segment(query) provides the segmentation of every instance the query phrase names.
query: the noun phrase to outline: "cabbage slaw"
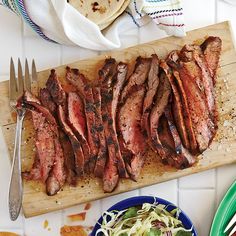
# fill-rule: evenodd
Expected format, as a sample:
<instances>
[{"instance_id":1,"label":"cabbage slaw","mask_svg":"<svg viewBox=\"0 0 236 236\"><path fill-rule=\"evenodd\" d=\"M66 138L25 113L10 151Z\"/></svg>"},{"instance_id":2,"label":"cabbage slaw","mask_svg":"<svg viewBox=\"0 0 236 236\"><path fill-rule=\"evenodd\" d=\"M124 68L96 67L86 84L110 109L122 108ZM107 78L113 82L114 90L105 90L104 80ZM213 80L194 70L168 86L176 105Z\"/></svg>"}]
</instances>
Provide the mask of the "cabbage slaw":
<instances>
[{"instance_id":1,"label":"cabbage slaw","mask_svg":"<svg viewBox=\"0 0 236 236\"><path fill-rule=\"evenodd\" d=\"M102 217L103 219L100 229L96 231L96 236L154 236L193 236L192 229L185 229L182 223L179 219L180 209L176 208L170 212L166 211L167 206L160 204L154 202L153 204L147 203L143 203L143 205L138 207L131 207L122 211L115 211L105 212Z\"/></svg>"}]
</instances>

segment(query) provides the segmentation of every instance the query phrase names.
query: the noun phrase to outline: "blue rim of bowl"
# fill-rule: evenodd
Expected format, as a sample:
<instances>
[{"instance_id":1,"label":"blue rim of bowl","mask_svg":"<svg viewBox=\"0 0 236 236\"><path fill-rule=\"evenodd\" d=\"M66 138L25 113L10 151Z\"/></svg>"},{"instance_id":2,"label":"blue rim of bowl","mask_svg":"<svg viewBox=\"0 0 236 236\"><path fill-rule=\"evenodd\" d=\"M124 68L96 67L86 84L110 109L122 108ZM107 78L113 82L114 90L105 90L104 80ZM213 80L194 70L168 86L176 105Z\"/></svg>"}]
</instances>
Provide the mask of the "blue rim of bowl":
<instances>
[{"instance_id":1,"label":"blue rim of bowl","mask_svg":"<svg viewBox=\"0 0 236 236\"><path fill-rule=\"evenodd\" d=\"M182 210L172 203L168 201L161 198L150 196L139 196L135 197L132 197L121 201L117 203L108 209L107 211L119 210L120 211L128 208L134 206L142 205L144 203L156 203L165 205L167 211L170 211L176 208L180 209L179 219L181 220L185 228L188 229L192 228L192 232L194 236L197 236L197 232L193 224L189 218ZM92 232L91 232L90 236L94 236L96 235L96 231L99 229L102 222L102 216L101 216L94 227Z\"/></svg>"}]
</instances>

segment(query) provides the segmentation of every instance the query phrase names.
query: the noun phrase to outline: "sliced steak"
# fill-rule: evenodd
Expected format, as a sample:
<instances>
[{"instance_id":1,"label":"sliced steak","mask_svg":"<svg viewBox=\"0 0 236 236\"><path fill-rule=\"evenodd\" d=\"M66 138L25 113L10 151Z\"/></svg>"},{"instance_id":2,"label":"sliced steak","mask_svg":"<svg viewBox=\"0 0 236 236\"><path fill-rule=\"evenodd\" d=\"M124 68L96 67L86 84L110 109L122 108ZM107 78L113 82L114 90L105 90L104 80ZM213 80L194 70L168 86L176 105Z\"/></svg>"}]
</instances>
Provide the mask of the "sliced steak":
<instances>
[{"instance_id":1,"label":"sliced steak","mask_svg":"<svg viewBox=\"0 0 236 236\"><path fill-rule=\"evenodd\" d=\"M76 87L76 88L80 95L83 100L85 109L86 120L87 130L87 138L91 153L90 158L90 170L93 172L94 167L97 156L100 143L99 138L99 136L96 130L96 117L94 103L92 88L89 84L87 80L84 76L84 75L80 73L78 69L72 69L68 67L67 68L66 77L69 82Z\"/></svg>"},{"instance_id":2,"label":"sliced steak","mask_svg":"<svg viewBox=\"0 0 236 236\"><path fill-rule=\"evenodd\" d=\"M188 134L184 120L184 112L182 103L181 98L181 96L179 92L177 82L176 84L175 78L171 72L169 67L168 66L165 62L162 62L160 66L164 70L169 81L173 92L172 100L171 105L172 103L172 108L173 114L177 128L182 140L184 146L188 149L190 149L190 142L188 136Z\"/></svg>"},{"instance_id":3,"label":"sliced steak","mask_svg":"<svg viewBox=\"0 0 236 236\"><path fill-rule=\"evenodd\" d=\"M65 160L65 164L66 178L67 183L72 186L76 186L77 181L76 178L76 177L75 158L72 145L68 136L62 131L59 132L60 141L63 151Z\"/></svg>"},{"instance_id":4,"label":"sliced steak","mask_svg":"<svg viewBox=\"0 0 236 236\"><path fill-rule=\"evenodd\" d=\"M149 117L151 109L153 105L154 101L153 102L155 95L156 95L159 84L159 75L158 77L159 71L159 60L157 55L155 54L153 54L149 73L148 72L147 91L144 100L143 108L143 112L141 121L141 125L142 129L146 134L148 136L150 136L149 132L150 130L149 121Z\"/></svg>"},{"instance_id":5,"label":"sliced steak","mask_svg":"<svg viewBox=\"0 0 236 236\"><path fill-rule=\"evenodd\" d=\"M119 178L116 176L124 177L128 177L126 172L125 165L124 161L121 154L117 137L116 128L115 114L117 107L120 90L122 86L126 76L127 71L123 68L128 66L120 62L115 69L116 63L114 59L107 59L104 66L99 72L99 80L101 84L101 91L102 99L101 108L105 134L108 151L108 159L103 178L104 182L104 192L110 192L116 187ZM116 85L114 88L114 84Z\"/></svg>"},{"instance_id":6,"label":"sliced steak","mask_svg":"<svg viewBox=\"0 0 236 236\"><path fill-rule=\"evenodd\" d=\"M66 116L62 106L60 104L58 107L58 115L59 121L64 131L67 135L69 137L74 153L75 157L75 161L76 171L78 175L83 175L84 171L84 155L80 144L69 125L67 123Z\"/></svg>"},{"instance_id":7,"label":"sliced steak","mask_svg":"<svg viewBox=\"0 0 236 236\"><path fill-rule=\"evenodd\" d=\"M144 84L148 76L148 75L150 68L151 60L150 58L146 58L138 57L136 61L135 68L133 73L129 78L125 87L122 92L121 97L121 103L124 103L129 94L133 92L131 91L136 89L135 88L136 86Z\"/></svg>"},{"instance_id":8,"label":"sliced steak","mask_svg":"<svg viewBox=\"0 0 236 236\"><path fill-rule=\"evenodd\" d=\"M213 79L207 66L207 64L204 56L200 47L195 45L187 45L181 50L180 54L180 58L185 62L187 62L190 67L188 67L189 70L193 68L194 69L197 65L199 68L199 72L196 72L199 74L195 74L192 70L192 74L196 76L200 76L199 78L195 79L200 89L205 95L205 99L208 107L209 113L210 115L215 113L216 108L215 99L215 94L214 90ZM211 119L214 121L214 114Z\"/></svg>"},{"instance_id":9,"label":"sliced steak","mask_svg":"<svg viewBox=\"0 0 236 236\"><path fill-rule=\"evenodd\" d=\"M222 41L219 37L215 37L211 36L205 40L201 46L201 48L203 51L203 53L212 77L214 80L214 84L215 82L215 81L217 69L219 65L219 61L222 48Z\"/></svg>"},{"instance_id":10,"label":"sliced steak","mask_svg":"<svg viewBox=\"0 0 236 236\"><path fill-rule=\"evenodd\" d=\"M174 51L169 54L169 55L167 59L167 63L171 66L173 70L173 74L174 78L170 77L172 82L171 83L174 95L175 95L172 108L176 126L177 126L178 131L182 139L183 144L186 145L185 147L187 148L187 144L185 140L186 138L184 137L185 133L185 129L187 132L187 134L189 142L190 149L189 149L192 153L196 153L200 151L198 151L198 146L194 132L193 127L193 125L188 105L188 99L185 92L182 81L181 80L178 72L177 69L179 67L178 60L178 51ZM177 94L174 90L175 90L179 93L179 97ZM180 105L178 102L179 98L180 100ZM183 124L182 122L184 122L184 126ZM186 125L186 129L183 128L185 128Z\"/></svg>"},{"instance_id":11,"label":"sliced steak","mask_svg":"<svg viewBox=\"0 0 236 236\"><path fill-rule=\"evenodd\" d=\"M84 111L84 106L83 101L80 97L76 92L69 92L68 94L68 98L67 102L68 106L68 121L78 140L80 141L84 155L85 160L84 160L86 165L87 164L89 160L90 154L90 148L89 146L86 138L87 134L86 119Z\"/></svg>"},{"instance_id":12,"label":"sliced steak","mask_svg":"<svg viewBox=\"0 0 236 236\"><path fill-rule=\"evenodd\" d=\"M160 117L162 116L167 105L169 101L169 99L171 92L171 87L165 73L162 71L159 78L160 80L156 98L155 99L154 105L150 113L150 136L149 138L150 142L149 142L153 150L158 153L162 158L166 155L164 150L163 149L161 142L158 135L158 130Z\"/></svg>"},{"instance_id":13,"label":"sliced steak","mask_svg":"<svg viewBox=\"0 0 236 236\"><path fill-rule=\"evenodd\" d=\"M52 98L50 93L47 88L42 88L44 89L40 89L39 97L41 102L44 107L48 108L49 111L54 115L56 112L56 107L57 109L55 102L54 104L53 98Z\"/></svg>"},{"instance_id":14,"label":"sliced steak","mask_svg":"<svg viewBox=\"0 0 236 236\"><path fill-rule=\"evenodd\" d=\"M140 87L135 89L138 89L128 96L125 102L121 107L118 117L118 121L119 127L126 149L128 149L132 155L131 159L127 163L127 169L130 175L133 180L137 180L145 160L144 152L146 151L146 141L144 136L141 130L141 119L143 107L143 102L145 91L144 86L140 86Z\"/></svg>"},{"instance_id":15,"label":"sliced steak","mask_svg":"<svg viewBox=\"0 0 236 236\"><path fill-rule=\"evenodd\" d=\"M50 93L50 94L52 97L54 102L58 105L60 105L65 106L66 98L66 94L62 87L60 82L54 69L53 70L52 68L51 73L46 83L46 87Z\"/></svg>"},{"instance_id":16,"label":"sliced steak","mask_svg":"<svg viewBox=\"0 0 236 236\"><path fill-rule=\"evenodd\" d=\"M46 191L49 196L55 195L61 188L63 185L65 181L66 177L64 167L64 156L62 148L58 138L56 138L55 140L54 138L55 157L53 167L51 171L49 176L46 181Z\"/></svg>"},{"instance_id":17,"label":"sliced steak","mask_svg":"<svg viewBox=\"0 0 236 236\"><path fill-rule=\"evenodd\" d=\"M37 155L39 159L40 165L41 180L44 182L46 181L53 166L53 164L55 160L55 151L54 142L55 134L51 128L49 123L47 121L45 116L41 113L32 110L31 112L32 116L33 123L36 133L36 139L35 146L36 144Z\"/></svg>"},{"instance_id":18,"label":"sliced steak","mask_svg":"<svg viewBox=\"0 0 236 236\"><path fill-rule=\"evenodd\" d=\"M105 136L103 123L102 119L101 100L101 88L99 87L94 87L93 90L93 95L95 107L96 117L96 131L98 132L99 136L100 144L96 162L94 172L95 176L98 177L102 178L105 170L105 168L107 157L107 149L106 140Z\"/></svg>"}]
</instances>

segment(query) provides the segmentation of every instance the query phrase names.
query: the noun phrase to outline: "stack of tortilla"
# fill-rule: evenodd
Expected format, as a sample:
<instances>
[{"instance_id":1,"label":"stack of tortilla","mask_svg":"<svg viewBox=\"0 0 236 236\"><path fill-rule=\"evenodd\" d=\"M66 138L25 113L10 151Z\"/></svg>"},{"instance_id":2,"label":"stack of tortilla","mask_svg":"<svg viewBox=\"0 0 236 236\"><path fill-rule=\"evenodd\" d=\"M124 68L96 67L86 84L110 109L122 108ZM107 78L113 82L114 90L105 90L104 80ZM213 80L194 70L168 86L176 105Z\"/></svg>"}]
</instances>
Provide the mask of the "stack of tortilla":
<instances>
[{"instance_id":1,"label":"stack of tortilla","mask_svg":"<svg viewBox=\"0 0 236 236\"><path fill-rule=\"evenodd\" d=\"M67 0L72 6L76 8L79 12L99 26L100 29L102 30L109 26L118 16L120 16L127 7L130 2L130 0Z\"/></svg>"}]
</instances>

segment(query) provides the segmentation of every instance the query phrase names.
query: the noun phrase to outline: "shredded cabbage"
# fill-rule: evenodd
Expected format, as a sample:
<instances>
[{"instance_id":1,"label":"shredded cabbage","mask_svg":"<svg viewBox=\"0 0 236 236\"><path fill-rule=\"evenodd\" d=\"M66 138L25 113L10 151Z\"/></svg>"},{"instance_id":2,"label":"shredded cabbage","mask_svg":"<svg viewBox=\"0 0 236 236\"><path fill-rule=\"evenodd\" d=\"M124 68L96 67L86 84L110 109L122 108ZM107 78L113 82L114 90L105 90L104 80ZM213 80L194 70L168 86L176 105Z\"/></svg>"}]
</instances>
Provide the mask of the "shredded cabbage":
<instances>
[{"instance_id":1,"label":"shredded cabbage","mask_svg":"<svg viewBox=\"0 0 236 236\"><path fill-rule=\"evenodd\" d=\"M103 219L100 229L96 232L96 236L160 236L193 236L192 229L185 229L182 223L179 219L180 209L176 208L170 212L166 211L167 206L154 202L153 204L145 203L141 206L137 207L131 207L125 210L121 211L117 211L105 212L102 217Z\"/></svg>"}]
</instances>

